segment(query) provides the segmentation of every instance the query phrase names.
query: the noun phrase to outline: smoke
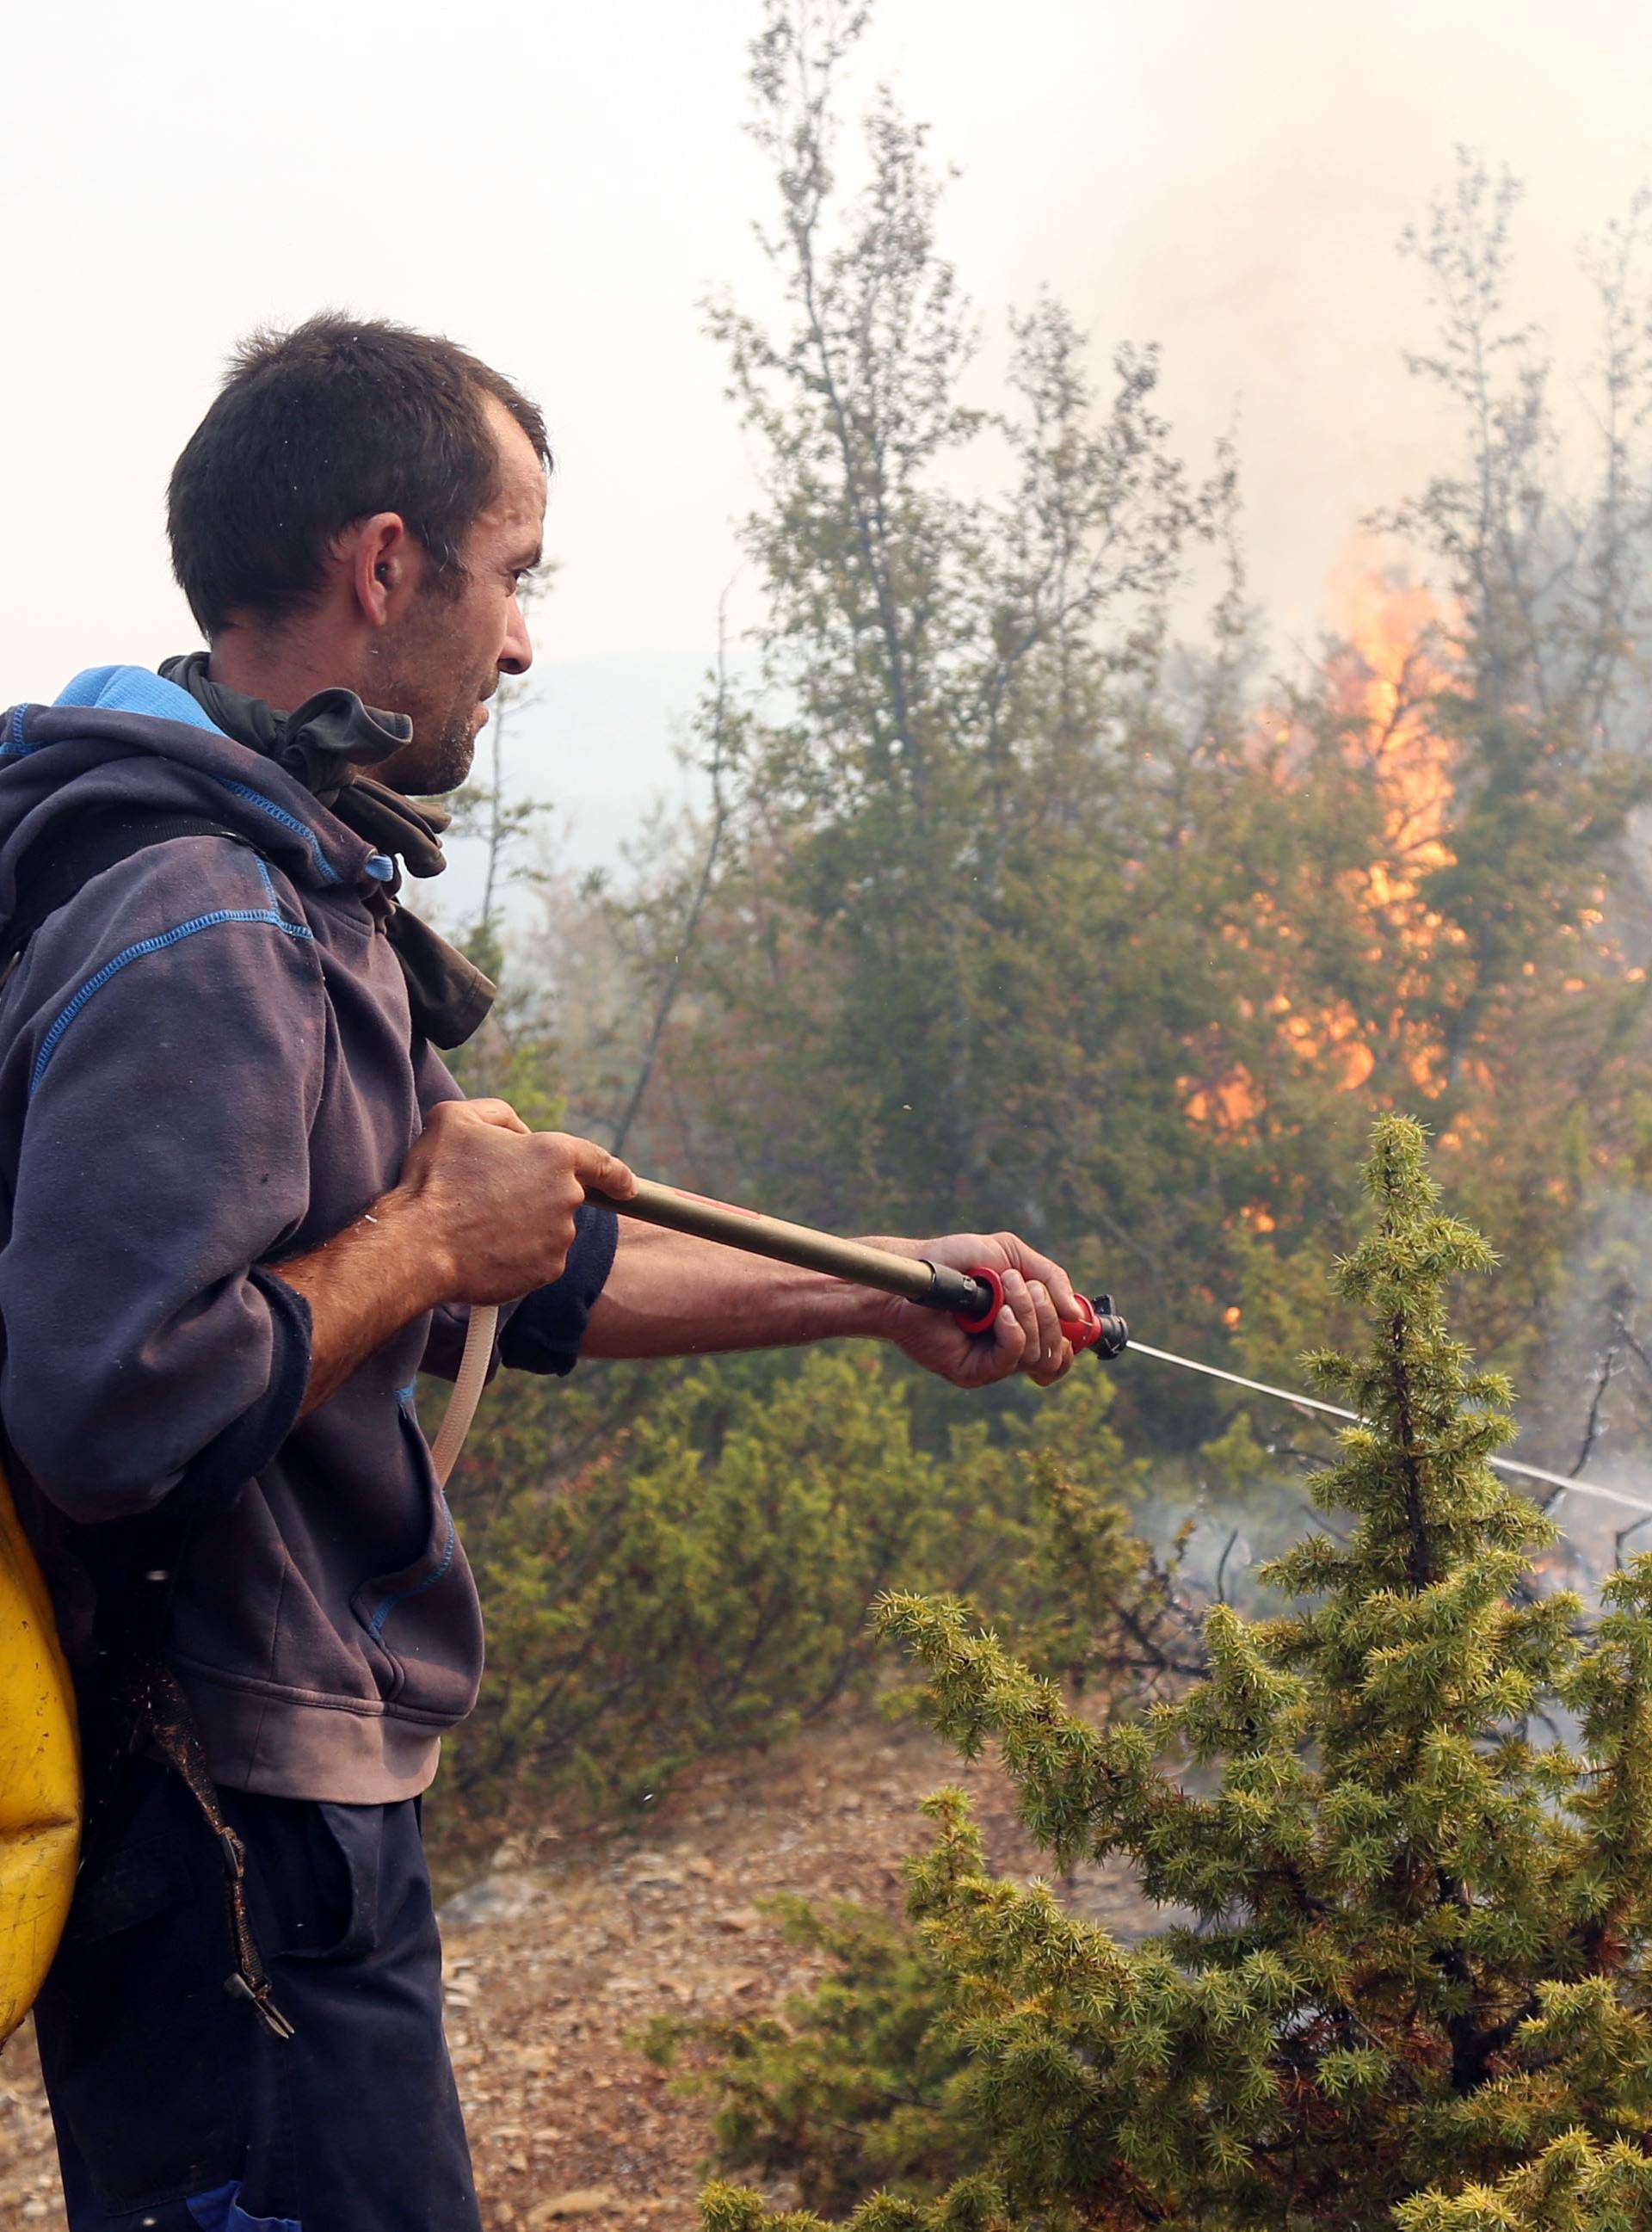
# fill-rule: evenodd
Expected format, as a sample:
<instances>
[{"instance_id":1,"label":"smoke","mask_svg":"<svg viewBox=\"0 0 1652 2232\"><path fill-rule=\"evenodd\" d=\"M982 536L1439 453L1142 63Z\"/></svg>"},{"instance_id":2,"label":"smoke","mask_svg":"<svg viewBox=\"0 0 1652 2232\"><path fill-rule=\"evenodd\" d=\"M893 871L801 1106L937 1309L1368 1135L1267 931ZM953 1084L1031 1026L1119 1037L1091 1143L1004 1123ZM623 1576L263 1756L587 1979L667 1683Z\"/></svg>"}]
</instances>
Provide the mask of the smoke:
<instances>
[{"instance_id":1,"label":"smoke","mask_svg":"<svg viewBox=\"0 0 1652 2232\"><path fill-rule=\"evenodd\" d=\"M1652 1501L1652 1298L1647 1295L1648 1266L1652 1263L1652 1204L1644 1193L1621 1184L1597 1186L1576 1241L1554 1281L1552 1332L1517 1409L1522 1429L1519 1454L1560 1471L1577 1470L1591 1483ZM1549 1508L1565 1535L1571 1585L1595 1584L1625 1554L1652 1548L1652 1517L1642 1523L1633 1512L1562 1493Z\"/></svg>"},{"instance_id":2,"label":"smoke","mask_svg":"<svg viewBox=\"0 0 1652 2232\"><path fill-rule=\"evenodd\" d=\"M936 122L936 149L963 159L949 228L970 284L986 302L1022 300L1047 281L1093 333L1099 363L1120 337L1163 345L1163 399L1188 451L1196 455L1231 428L1241 451L1252 586L1282 640L1312 644L1325 618L1325 587L1357 525L1449 464L1450 427L1427 387L1406 375L1404 353L1428 347L1430 325L1419 274L1396 256L1396 240L1449 178L1461 144L1526 180L1515 311L1543 328L1562 365L1558 402L1581 434L1587 412L1572 383L1596 348L1592 303L1574 262L1578 243L1622 211L1652 165L1644 94L1652 34L1632 0L1585 0L1558 16L1541 0L1399 0L1364 11L1287 0L1239 10L1220 0L1086 11L1046 4L1017 13L1017 42L972 94L962 84L966 57L980 80L980 55L966 42L947 76L936 43L918 32L932 10L910 0L887 16L904 25L903 93ZM1039 152L1026 164L1030 53L1042 62ZM990 282L981 250L996 252Z\"/></svg>"}]
</instances>

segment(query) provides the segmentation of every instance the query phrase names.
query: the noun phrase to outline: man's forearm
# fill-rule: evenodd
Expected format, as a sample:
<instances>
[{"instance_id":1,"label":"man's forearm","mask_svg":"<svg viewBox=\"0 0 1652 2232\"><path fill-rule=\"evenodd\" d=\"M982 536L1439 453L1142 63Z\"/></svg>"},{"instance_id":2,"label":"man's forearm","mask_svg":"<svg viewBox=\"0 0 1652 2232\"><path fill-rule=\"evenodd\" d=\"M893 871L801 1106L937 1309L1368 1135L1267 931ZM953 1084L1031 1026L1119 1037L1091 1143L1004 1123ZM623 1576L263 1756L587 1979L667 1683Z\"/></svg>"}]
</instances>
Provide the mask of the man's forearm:
<instances>
[{"instance_id":1,"label":"man's forearm","mask_svg":"<svg viewBox=\"0 0 1652 2232\"><path fill-rule=\"evenodd\" d=\"M791 1345L839 1336L875 1334L884 1331L890 1314L889 1298L822 1275L770 1262L719 1244L621 1220L619 1244L609 1278L593 1310L582 1348L591 1357L638 1359L697 1354Z\"/></svg>"},{"instance_id":2,"label":"man's forearm","mask_svg":"<svg viewBox=\"0 0 1652 2232\"><path fill-rule=\"evenodd\" d=\"M282 1281L303 1295L310 1308L312 1330L310 1375L300 1416L307 1416L330 1398L376 1351L413 1320L446 1299L453 1286L453 1268L433 1245L430 1223L411 1194L399 1189L384 1197L371 1210L320 1248L270 1268Z\"/></svg>"},{"instance_id":3,"label":"man's forearm","mask_svg":"<svg viewBox=\"0 0 1652 2232\"><path fill-rule=\"evenodd\" d=\"M709 1242L675 1234L621 1217L618 1252L607 1282L591 1314L582 1349L590 1356L641 1359L792 1345L845 1335L888 1339L915 1362L961 1388L981 1387L1020 1371L1041 1385L1051 1385L1072 1366L1074 1353L1061 1324L1079 1313L1066 1272L1010 1234L961 1233L922 1239L879 1236L876 1247L960 1270L993 1269L1001 1277L1005 1303L989 1327L962 1327L949 1314L817 1273L800 1270Z\"/></svg>"}]
</instances>

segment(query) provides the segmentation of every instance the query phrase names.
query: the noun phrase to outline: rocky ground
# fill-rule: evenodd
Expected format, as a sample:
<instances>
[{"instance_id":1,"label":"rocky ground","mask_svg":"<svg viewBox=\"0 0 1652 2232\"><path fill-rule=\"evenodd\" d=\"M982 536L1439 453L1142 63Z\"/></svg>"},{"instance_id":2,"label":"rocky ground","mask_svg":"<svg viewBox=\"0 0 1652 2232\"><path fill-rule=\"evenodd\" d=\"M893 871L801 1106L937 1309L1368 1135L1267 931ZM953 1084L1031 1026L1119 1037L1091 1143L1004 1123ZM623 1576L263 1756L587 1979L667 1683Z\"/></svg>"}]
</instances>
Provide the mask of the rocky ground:
<instances>
[{"instance_id":1,"label":"rocky ground","mask_svg":"<svg viewBox=\"0 0 1652 2232\"><path fill-rule=\"evenodd\" d=\"M500 1852L489 1873L444 1907L448 2025L489 2232L529 2232L573 2219L652 2232L691 2232L708 2141L703 2106L679 2099L627 2040L657 2010L719 2015L758 2009L811 1981L815 1967L787 1944L755 1902L779 1891L898 1904L900 1858L925 1841L917 1801L943 1781L970 1788L996 1867L1031 1868L1003 1777L985 1762L969 1768L924 1733L846 1722L813 1731L774 1755L702 1774L638 1830L599 1833L565 1846L550 1833ZM30 2040L23 2033L0 2060L0 2232L63 2222L55 2159ZM1098 1870L1073 1885L1074 1903L1125 1937L1138 1934L1146 1915L1126 1875Z\"/></svg>"}]
</instances>

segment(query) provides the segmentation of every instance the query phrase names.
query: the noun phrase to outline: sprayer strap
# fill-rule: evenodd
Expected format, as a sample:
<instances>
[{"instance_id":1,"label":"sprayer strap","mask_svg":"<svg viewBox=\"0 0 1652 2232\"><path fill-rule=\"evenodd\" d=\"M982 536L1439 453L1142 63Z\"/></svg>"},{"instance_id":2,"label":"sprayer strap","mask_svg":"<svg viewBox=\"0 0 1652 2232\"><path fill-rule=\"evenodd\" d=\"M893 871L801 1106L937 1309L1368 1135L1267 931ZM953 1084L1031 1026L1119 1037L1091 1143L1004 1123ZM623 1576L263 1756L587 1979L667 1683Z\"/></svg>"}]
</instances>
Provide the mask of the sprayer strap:
<instances>
[{"instance_id":1,"label":"sprayer strap","mask_svg":"<svg viewBox=\"0 0 1652 2232\"><path fill-rule=\"evenodd\" d=\"M206 816L149 811L125 805L91 809L66 821L60 831L30 847L19 866L13 910L0 929L0 971L19 955L46 919L70 902L87 884L113 866L153 847L180 838L211 834L254 849L244 837Z\"/></svg>"},{"instance_id":2,"label":"sprayer strap","mask_svg":"<svg viewBox=\"0 0 1652 2232\"><path fill-rule=\"evenodd\" d=\"M245 1854L240 1840L224 1817L211 1774L196 1715L174 1673L158 1652L133 1643L123 1673L129 1688L135 1731L148 1736L185 1787L212 1834L224 1868L230 1927L236 1965L225 1981L226 1991L249 2002L267 2029L282 2041L295 2036L294 2028L275 2003L251 1925L245 1897Z\"/></svg>"}]
</instances>

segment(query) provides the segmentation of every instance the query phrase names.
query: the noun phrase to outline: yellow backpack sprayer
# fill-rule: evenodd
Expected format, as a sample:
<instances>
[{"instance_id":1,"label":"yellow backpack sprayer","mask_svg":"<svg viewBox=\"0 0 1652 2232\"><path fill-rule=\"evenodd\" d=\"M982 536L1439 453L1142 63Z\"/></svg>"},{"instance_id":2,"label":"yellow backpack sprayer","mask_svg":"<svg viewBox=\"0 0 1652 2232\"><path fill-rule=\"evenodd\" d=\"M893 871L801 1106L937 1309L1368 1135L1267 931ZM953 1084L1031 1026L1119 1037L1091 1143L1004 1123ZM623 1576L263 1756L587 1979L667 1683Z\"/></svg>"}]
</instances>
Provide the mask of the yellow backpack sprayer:
<instances>
[{"instance_id":1,"label":"yellow backpack sprayer","mask_svg":"<svg viewBox=\"0 0 1652 2232\"><path fill-rule=\"evenodd\" d=\"M43 1979L63 1928L74 1884L79 1841L81 1791L73 1696L44 1582L20 1527L9 1490L0 1477L0 2041L9 2035L28 2010Z\"/></svg>"}]
</instances>

